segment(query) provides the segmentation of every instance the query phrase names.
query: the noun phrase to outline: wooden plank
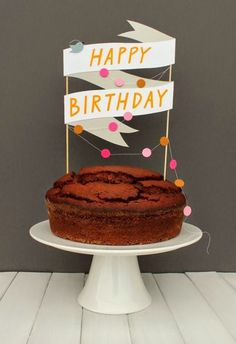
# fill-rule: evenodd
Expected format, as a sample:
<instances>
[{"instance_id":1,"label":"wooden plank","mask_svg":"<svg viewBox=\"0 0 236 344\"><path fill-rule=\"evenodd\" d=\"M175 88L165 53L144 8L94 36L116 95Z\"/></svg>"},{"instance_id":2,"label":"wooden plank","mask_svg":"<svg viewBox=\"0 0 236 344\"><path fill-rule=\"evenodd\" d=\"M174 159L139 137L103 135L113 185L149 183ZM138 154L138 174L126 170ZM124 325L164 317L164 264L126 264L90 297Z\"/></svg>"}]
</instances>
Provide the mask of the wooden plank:
<instances>
[{"instance_id":1,"label":"wooden plank","mask_svg":"<svg viewBox=\"0 0 236 344\"><path fill-rule=\"evenodd\" d=\"M0 303L0 343L15 344L26 344L33 323L41 302L50 277L50 273L35 273L19 272L16 277L8 289Z\"/></svg>"},{"instance_id":2,"label":"wooden plank","mask_svg":"<svg viewBox=\"0 0 236 344\"><path fill-rule=\"evenodd\" d=\"M15 272L0 272L0 298L1 300L11 283L15 277L17 273Z\"/></svg>"},{"instance_id":3,"label":"wooden plank","mask_svg":"<svg viewBox=\"0 0 236 344\"><path fill-rule=\"evenodd\" d=\"M189 273L187 274L199 290L225 326L236 341L236 293L234 289L219 275L215 272L204 272L202 273Z\"/></svg>"},{"instance_id":4,"label":"wooden plank","mask_svg":"<svg viewBox=\"0 0 236 344\"><path fill-rule=\"evenodd\" d=\"M156 280L162 292L169 307L175 318L179 328L181 331L185 342L189 344L220 344L224 343L231 344L236 343L215 313L188 277L183 274L178 274L172 273L170 274L163 274L155 275Z\"/></svg>"},{"instance_id":5,"label":"wooden plank","mask_svg":"<svg viewBox=\"0 0 236 344\"><path fill-rule=\"evenodd\" d=\"M131 344L128 321L127 315L110 315L100 314L83 309L82 331L81 340L81 344Z\"/></svg>"},{"instance_id":6,"label":"wooden plank","mask_svg":"<svg viewBox=\"0 0 236 344\"><path fill-rule=\"evenodd\" d=\"M236 290L236 273L218 273L223 279L224 277L224 280Z\"/></svg>"},{"instance_id":7,"label":"wooden plank","mask_svg":"<svg viewBox=\"0 0 236 344\"><path fill-rule=\"evenodd\" d=\"M160 291L154 278L151 274L143 274L144 282L152 298L152 303L149 307L142 311L128 315L132 343L139 344L168 344L172 343L175 344L179 344L184 343L182 336L178 328L173 316L170 311L167 305L162 296Z\"/></svg>"},{"instance_id":8,"label":"wooden plank","mask_svg":"<svg viewBox=\"0 0 236 344\"><path fill-rule=\"evenodd\" d=\"M37 317L28 341L28 344L39 344L43 343L50 344L66 344L64 343L77 344L80 342L81 329L82 307L78 304L77 299L79 293L82 289L84 284L84 274L78 273L74 274L70 273L53 273Z\"/></svg>"}]
</instances>

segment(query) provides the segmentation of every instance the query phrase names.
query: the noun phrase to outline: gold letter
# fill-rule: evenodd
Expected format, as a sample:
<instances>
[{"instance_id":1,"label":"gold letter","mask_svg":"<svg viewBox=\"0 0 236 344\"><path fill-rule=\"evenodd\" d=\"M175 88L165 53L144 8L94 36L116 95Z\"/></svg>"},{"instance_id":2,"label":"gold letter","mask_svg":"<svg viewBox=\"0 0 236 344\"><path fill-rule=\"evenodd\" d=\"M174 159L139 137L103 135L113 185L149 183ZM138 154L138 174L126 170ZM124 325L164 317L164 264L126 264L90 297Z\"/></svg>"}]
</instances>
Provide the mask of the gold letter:
<instances>
[{"instance_id":1,"label":"gold letter","mask_svg":"<svg viewBox=\"0 0 236 344\"><path fill-rule=\"evenodd\" d=\"M84 114L87 114L87 96L85 96L84 99Z\"/></svg>"},{"instance_id":2,"label":"gold letter","mask_svg":"<svg viewBox=\"0 0 236 344\"><path fill-rule=\"evenodd\" d=\"M115 96L115 93L109 93L104 95L106 96L104 97L108 97L107 111L109 111L110 110L111 102L112 97Z\"/></svg>"},{"instance_id":3,"label":"gold letter","mask_svg":"<svg viewBox=\"0 0 236 344\"><path fill-rule=\"evenodd\" d=\"M148 103L150 102L150 105L153 109L154 104L153 106L153 91L150 91L148 95L147 99L144 105L144 108L146 108Z\"/></svg>"},{"instance_id":4,"label":"gold letter","mask_svg":"<svg viewBox=\"0 0 236 344\"><path fill-rule=\"evenodd\" d=\"M122 95L122 93L119 93L117 104L116 109L117 111L120 107L120 104L123 103L123 110L127 109L126 108L129 94L127 91L125 94L125 98L123 99L121 99Z\"/></svg>"},{"instance_id":5,"label":"gold letter","mask_svg":"<svg viewBox=\"0 0 236 344\"><path fill-rule=\"evenodd\" d=\"M99 54L95 54L95 47L92 52L92 54L90 60L90 66L92 66L93 62L94 59L98 59L98 61L97 65L100 65L102 55L103 51L103 49L100 49L100 50Z\"/></svg>"},{"instance_id":6,"label":"gold letter","mask_svg":"<svg viewBox=\"0 0 236 344\"><path fill-rule=\"evenodd\" d=\"M101 99L101 96L99 95L93 95L92 97L92 101L91 112L94 112L95 106L97 110L99 112L101 112L101 110L97 104Z\"/></svg>"},{"instance_id":7,"label":"gold letter","mask_svg":"<svg viewBox=\"0 0 236 344\"><path fill-rule=\"evenodd\" d=\"M141 53L142 55L141 56L140 63L142 63L144 58L144 55L152 48L150 47L145 50L143 49L145 48L141 47Z\"/></svg>"},{"instance_id":8,"label":"gold letter","mask_svg":"<svg viewBox=\"0 0 236 344\"><path fill-rule=\"evenodd\" d=\"M108 62L108 60L111 66L113 63L113 48L110 48L108 52L107 56L104 62L104 64L105 66Z\"/></svg>"},{"instance_id":9,"label":"gold letter","mask_svg":"<svg viewBox=\"0 0 236 344\"><path fill-rule=\"evenodd\" d=\"M133 109L137 108L142 100L142 94L141 94L137 92L135 92L133 96L133 100L132 107ZM136 99L138 95L139 99L138 100Z\"/></svg>"},{"instance_id":10,"label":"gold letter","mask_svg":"<svg viewBox=\"0 0 236 344\"><path fill-rule=\"evenodd\" d=\"M125 47L121 47L119 48L118 59L118 64L120 64L121 56L126 52L127 48Z\"/></svg>"},{"instance_id":11,"label":"gold letter","mask_svg":"<svg viewBox=\"0 0 236 344\"><path fill-rule=\"evenodd\" d=\"M70 117L72 117L79 113L80 109L80 108L77 104L77 99L75 98L70 98ZM75 108L75 110L73 113L73 108Z\"/></svg>"},{"instance_id":12,"label":"gold letter","mask_svg":"<svg viewBox=\"0 0 236 344\"><path fill-rule=\"evenodd\" d=\"M131 59L134 54L136 54L139 49L138 47L131 47L130 50L128 62L129 64L131 61Z\"/></svg>"},{"instance_id":13,"label":"gold letter","mask_svg":"<svg viewBox=\"0 0 236 344\"><path fill-rule=\"evenodd\" d=\"M168 89L165 89L163 93L161 94L158 88L158 92L157 90L159 98L159 107L162 107L163 98L164 96L168 91Z\"/></svg>"}]
</instances>

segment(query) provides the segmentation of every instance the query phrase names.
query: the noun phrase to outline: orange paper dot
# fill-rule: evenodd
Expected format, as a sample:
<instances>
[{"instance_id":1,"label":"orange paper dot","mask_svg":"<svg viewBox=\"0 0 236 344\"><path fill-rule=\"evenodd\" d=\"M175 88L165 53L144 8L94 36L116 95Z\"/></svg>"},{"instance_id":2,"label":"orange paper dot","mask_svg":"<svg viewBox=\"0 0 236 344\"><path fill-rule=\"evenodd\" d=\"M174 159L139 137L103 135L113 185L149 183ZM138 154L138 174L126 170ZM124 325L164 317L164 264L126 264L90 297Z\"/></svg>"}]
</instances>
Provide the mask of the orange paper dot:
<instances>
[{"instance_id":1,"label":"orange paper dot","mask_svg":"<svg viewBox=\"0 0 236 344\"><path fill-rule=\"evenodd\" d=\"M184 181L181 179L176 179L175 181L175 185L178 187L182 188L184 185Z\"/></svg>"},{"instance_id":2,"label":"orange paper dot","mask_svg":"<svg viewBox=\"0 0 236 344\"><path fill-rule=\"evenodd\" d=\"M167 146L169 144L169 140L168 137L163 136L163 137L160 138L160 145L163 146Z\"/></svg>"},{"instance_id":3,"label":"orange paper dot","mask_svg":"<svg viewBox=\"0 0 236 344\"><path fill-rule=\"evenodd\" d=\"M76 125L74 128L74 133L78 135L82 133L83 131L83 127L80 125Z\"/></svg>"},{"instance_id":4,"label":"orange paper dot","mask_svg":"<svg viewBox=\"0 0 236 344\"><path fill-rule=\"evenodd\" d=\"M138 79L136 85L137 83L137 85L139 88L143 88L144 87L146 83L144 79Z\"/></svg>"}]
</instances>

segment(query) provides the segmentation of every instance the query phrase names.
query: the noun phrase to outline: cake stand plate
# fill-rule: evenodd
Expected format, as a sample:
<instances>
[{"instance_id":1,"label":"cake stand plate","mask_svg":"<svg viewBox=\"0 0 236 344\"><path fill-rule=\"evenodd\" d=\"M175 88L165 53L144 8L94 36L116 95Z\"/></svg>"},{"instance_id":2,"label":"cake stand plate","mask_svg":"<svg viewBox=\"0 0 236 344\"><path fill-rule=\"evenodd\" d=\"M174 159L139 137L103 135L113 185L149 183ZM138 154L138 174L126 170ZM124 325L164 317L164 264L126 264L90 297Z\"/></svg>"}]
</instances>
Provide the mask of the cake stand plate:
<instances>
[{"instance_id":1,"label":"cake stand plate","mask_svg":"<svg viewBox=\"0 0 236 344\"><path fill-rule=\"evenodd\" d=\"M56 236L51 232L48 219L35 225L30 230L30 236L39 242L62 250L77 253L93 255L93 258L88 277L85 285L78 297L78 301L80 305L89 310L100 313L109 314L122 314L140 311L150 305L151 298L145 287L140 273L137 256L142 255L148 255L166 252L178 249L193 244L202 238L202 231L195 226L187 223L183 224L180 234L176 237L172 239L158 243L142 245L117 246L103 245L94 245L81 243L63 239Z\"/></svg>"}]
</instances>

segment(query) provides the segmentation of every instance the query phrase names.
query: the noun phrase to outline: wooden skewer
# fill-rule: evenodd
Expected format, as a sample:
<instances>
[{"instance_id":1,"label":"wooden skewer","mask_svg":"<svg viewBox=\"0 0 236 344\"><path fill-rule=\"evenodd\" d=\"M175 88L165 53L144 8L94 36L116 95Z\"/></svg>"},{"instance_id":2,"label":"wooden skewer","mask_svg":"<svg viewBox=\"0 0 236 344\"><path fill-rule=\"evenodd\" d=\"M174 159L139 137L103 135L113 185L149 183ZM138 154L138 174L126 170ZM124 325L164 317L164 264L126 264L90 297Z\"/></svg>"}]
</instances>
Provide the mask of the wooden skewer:
<instances>
[{"instance_id":1,"label":"wooden skewer","mask_svg":"<svg viewBox=\"0 0 236 344\"><path fill-rule=\"evenodd\" d=\"M166 145L165 148L164 165L164 170L163 177L164 175L164 180L166 180L167 168L167 161L168 149L168 145ZM170 114L170 110L167 111L166 124L166 135L165 135L168 139L169 135L169 122ZM172 65L170 65L169 70L169 82L171 81L172 75Z\"/></svg>"},{"instance_id":2,"label":"wooden skewer","mask_svg":"<svg viewBox=\"0 0 236 344\"><path fill-rule=\"evenodd\" d=\"M66 173L69 173L69 126L70 125L66 124ZM66 95L70 94L69 93L69 79L70 78L66 77Z\"/></svg>"}]
</instances>

